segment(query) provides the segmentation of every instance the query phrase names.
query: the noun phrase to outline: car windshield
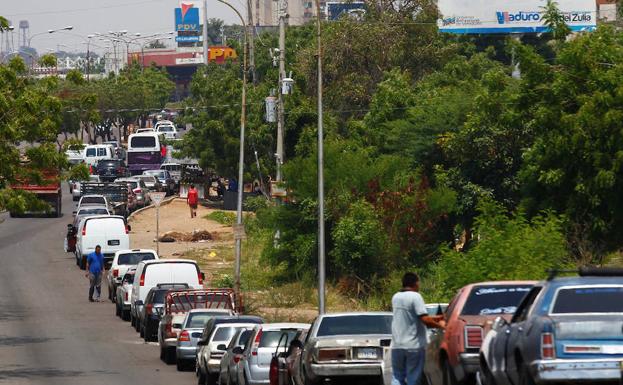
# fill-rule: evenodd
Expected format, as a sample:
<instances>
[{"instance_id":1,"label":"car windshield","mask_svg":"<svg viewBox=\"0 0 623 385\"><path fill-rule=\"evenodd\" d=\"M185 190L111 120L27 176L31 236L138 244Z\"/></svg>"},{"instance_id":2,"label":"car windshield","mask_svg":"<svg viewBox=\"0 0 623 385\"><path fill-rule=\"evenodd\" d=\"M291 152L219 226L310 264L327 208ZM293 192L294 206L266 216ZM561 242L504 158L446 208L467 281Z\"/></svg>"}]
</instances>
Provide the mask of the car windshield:
<instances>
[{"instance_id":1,"label":"car windshield","mask_svg":"<svg viewBox=\"0 0 623 385\"><path fill-rule=\"evenodd\" d=\"M127 253L119 255L117 263L120 265L135 265L142 261L147 260L154 260L155 258L154 253L145 252L141 253L140 251L135 253Z\"/></svg>"},{"instance_id":2,"label":"car windshield","mask_svg":"<svg viewBox=\"0 0 623 385\"><path fill-rule=\"evenodd\" d=\"M531 289L532 285L489 285L487 286L477 286L473 287L461 312L462 315L487 315L514 314L517 307L523 298Z\"/></svg>"},{"instance_id":3,"label":"car windshield","mask_svg":"<svg viewBox=\"0 0 623 385\"><path fill-rule=\"evenodd\" d=\"M147 175L153 176L159 178L163 178L165 173L159 170L151 170L149 171L148 171L143 172Z\"/></svg>"},{"instance_id":4,"label":"car windshield","mask_svg":"<svg viewBox=\"0 0 623 385\"><path fill-rule=\"evenodd\" d=\"M104 197L90 196L86 196L82 198L81 203L82 204L105 204L106 202Z\"/></svg>"},{"instance_id":5,"label":"car windshield","mask_svg":"<svg viewBox=\"0 0 623 385\"><path fill-rule=\"evenodd\" d=\"M261 336L259 347L270 347L275 348L279 343L281 338L281 347L287 342L291 342L295 338L298 331L296 330L280 331L282 330L276 330L274 331L264 331ZM284 336L282 340L282 334L287 334L287 337Z\"/></svg>"},{"instance_id":6,"label":"car windshield","mask_svg":"<svg viewBox=\"0 0 623 385\"><path fill-rule=\"evenodd\" d=\"M174 132L173 127L169 126L160 126L158 130L161 132Z\"/></svg>"},{"instance_id":7,"label":"car windshield","mask_svg":"<svg viewBox=\"0 0 623 385\"><path fill-rule=\"evenodd\" d=\"M204 328L206 324L210 319L214 317L214 314L210 313L197 312L195 313L189 313L185 326L187 328Z\"/></svg>"},{"instance_id":8,"label":"car windshield","mask_svg":"<svg viewBox=\"0 0 623 385\"><path fill-rule=\"evenodd\" d=\"M323 318L316 335L320 337L326 336L347 335L387 334L391 334L392 315L377 314L361 315L354 315L327 317Z\"/></svg>"},{"instance_id":9,"label":"car windshield","mask_svg":"<svg viewBox=\"0 0 623 385\"><path fill-rule=\"evenodd\" d=\"M107 209L103 208L86 208L84 209L80 209L77 215L81 216L94 215L107 215L109 214Z\"/></svg>"},{"instance_id":10,"label":"car windshield","mask_svg":"<svg viewBox=\"0 0 623 385\"><path fill-rule=\"evenodd\" d=\"M239 328L235 327L221 327L216 330L212 339L212 341L217 342L230 341L230 340L234 335Z\"/></svg>"},{"instance_id":11,"label":"car windshield","mask_svg":"<svg viewBox=\"0 0 623 385\"><path fill-rule=\"evenodd\" d=\"M552 311L553 314L590 313L623 313L623 286L590 286L592 287L572 288L564 288L559 290Z\"/></svg>"}]
</instances>

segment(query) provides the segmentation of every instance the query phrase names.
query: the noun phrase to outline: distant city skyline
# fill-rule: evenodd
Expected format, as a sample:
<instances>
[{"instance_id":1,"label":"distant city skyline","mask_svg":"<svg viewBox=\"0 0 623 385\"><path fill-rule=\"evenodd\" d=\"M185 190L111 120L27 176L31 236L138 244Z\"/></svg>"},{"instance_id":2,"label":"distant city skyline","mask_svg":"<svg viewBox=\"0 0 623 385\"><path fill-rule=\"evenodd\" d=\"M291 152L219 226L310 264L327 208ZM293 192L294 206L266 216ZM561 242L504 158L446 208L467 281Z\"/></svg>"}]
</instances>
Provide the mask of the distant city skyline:
<instances>
[{"instance_id":1,"label":"distant city skyline","mask_svg":"<svg viewBox=\"0 0 623 385\"><path fill-rule=\"evenodd\" d=\"M179 7L182 0L105 0L101 1L91 0L55 0L54 2L38 0L21 0L4 3L0 15L10 20L15 29L11 35L16 49L20 44L19 22L26 19L29 23L29 34L32 39L30 45L40 53L58 49L70 52L85 52L87 45L83 43L88 35L98 32L103 34L112 31L128 30L128 36L137 33L148 35L160 32L174 31L174 8ZM226 24L239 24L239 20L231 10L216 0L208 0L208 18L219 18L225 20ZM91 50L100 53L104 52L103 47L108 43L95 39L91 39ZM243 0L230 0L244 15L246 10ZM48 34L44 32L50 29L57 29L73 25L73 30ZM1 35L2 39L2 48L5 49L5 36ZM169 41L166 45L173 46L173 42ZM186 2L202 3L196 0Z\"/></svg>"}]
</instances>

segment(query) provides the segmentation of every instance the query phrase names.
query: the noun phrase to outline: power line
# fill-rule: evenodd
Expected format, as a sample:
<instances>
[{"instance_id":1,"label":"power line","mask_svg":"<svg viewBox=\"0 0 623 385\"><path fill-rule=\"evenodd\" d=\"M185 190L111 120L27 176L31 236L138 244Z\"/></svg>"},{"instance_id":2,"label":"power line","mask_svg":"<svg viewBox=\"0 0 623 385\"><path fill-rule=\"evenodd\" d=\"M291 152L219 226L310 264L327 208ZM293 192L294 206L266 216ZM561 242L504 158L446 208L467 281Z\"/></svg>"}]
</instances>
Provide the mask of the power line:
<instances>
[{"instance_id":1,"label":"power line","mask_svg":"<svg viewBox=\"0 0 623 385\"><path fill-rule=\"evenodd\" d=\"M160 2L164 2L164 0L145 0L133 3L128 3L112 5L95 7L81 8L75 8L59 10L55 10L35 12L27 12L4 15L7 17L25 16L38 15L61 14L73 13L89 11L105 9L111 9L128 7L133 6L153 3Z\"/></svg>"}]
</instances>

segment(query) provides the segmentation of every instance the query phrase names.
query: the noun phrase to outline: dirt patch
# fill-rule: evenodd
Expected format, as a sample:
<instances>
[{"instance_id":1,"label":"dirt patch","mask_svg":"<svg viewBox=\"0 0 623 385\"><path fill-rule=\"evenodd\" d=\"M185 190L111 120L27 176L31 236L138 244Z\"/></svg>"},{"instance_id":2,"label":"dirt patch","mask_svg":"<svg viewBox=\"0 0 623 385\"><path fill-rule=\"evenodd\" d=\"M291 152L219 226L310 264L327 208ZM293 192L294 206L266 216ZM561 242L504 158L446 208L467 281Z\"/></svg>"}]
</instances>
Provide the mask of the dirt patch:
<instances>
[{"instance_id":1,"label":"dirt patch","mask_svg":"<svg viewBox=\"0 0 623 385\"><path fill-rule=\"evenodd\" d=\"M218 240L219 236L218 232L210 232L203 230L196 230L189 233L185 232L173 231L168 231L159 237L160 242L194 242L211 241Z\"/></svg>"}]
</instances>

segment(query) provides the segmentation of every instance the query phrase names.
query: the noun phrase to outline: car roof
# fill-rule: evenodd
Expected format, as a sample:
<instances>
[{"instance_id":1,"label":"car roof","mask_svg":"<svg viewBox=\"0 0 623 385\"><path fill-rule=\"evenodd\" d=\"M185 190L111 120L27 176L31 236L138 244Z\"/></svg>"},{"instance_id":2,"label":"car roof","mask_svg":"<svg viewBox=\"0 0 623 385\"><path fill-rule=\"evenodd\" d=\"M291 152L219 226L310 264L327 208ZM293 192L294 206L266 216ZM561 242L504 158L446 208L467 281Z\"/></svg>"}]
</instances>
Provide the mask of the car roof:
<instances>
[{"instance_id":1,"label":"car roof","mask_svg":"<svg viewBox=\"0 0 623 385\"><path fill-rule=\"evenodd\" d=\"M507 280L509 281L487 281L469 284L463 287L463 289L470 289L476 286L502 286L523 285L534 285L538 283L538 281L522 281L516 280L518 281Z\"/></svg>"},{"instance_id":2,"label":"car roof","mask_svg":"<svg viewBox=\"0 0 623 385\"><path fill-rule=\"evenodd\" d=\"M553 279L548 281L544 281L540 283L545 285L558 287L569 286L592 285L608 284L609 285L614 284L619 285L623 285L622 277L618 276L584 276L582 277L578 276L573 277L557 277Z\"/></svg>"},{"instance_id":3,"label":"car roof","mask_svg":"<svg viewBox=\"0 0 623 385\"><path fill-rule=\"evenodd\" d=\"M188 259L160 259L156 260L152 260L144 261L139 262L142 263L146 265L156 264L175 263L191 263L197 265L196 261Z\"/></svg>"},{"instance_id":4,"label":"car roof","mask_svg":"<svg viewBox=\"0 0 623 385\"><path fill-rule=\"evenodd\" d=\"M155 255L157 255L156 251L152 249L123 249L125 250L120 250L115 252L115 256L123 254L136 253L148 253L146 252L152 253Z\"/></svg>"},{"instance_id":5,"label":"car roof","mask_svg":"<svg viewBox=\"0 0 623 385\"><path fill-rule=\"evenodd\" d=\"M90 204L92 205L86 204L88 205L84 205L77 208L78 212L81 210L86 209L90 210L95 209L106 209L108 212L108 207L104 205L94 204Z\"/></svg>"},{"instance_id":6,"label":"car roof","mask_svg":"<svg viewBox=\"0 0 623 385\"><path fill-rule=\"evenodd\" d=\"M107 198L103 195L99 194L86 194L81 197L81 199L87 197L96 197Z\"/></svg>"},{"instance_id":7,"label":"car roof","mask_svg":"<svg viewBox=\"0 0 623 385\"><path fill-rule=\"evenodd\" d=\"M235 315L233 316L219 316L215 317L210 321L216 324L229 323L233 323L237 322L246 323L246 321L251 321L257 323L262 323L265 321L261 317L257 316L249 315Z\"/></svg>"}]
</instances>

